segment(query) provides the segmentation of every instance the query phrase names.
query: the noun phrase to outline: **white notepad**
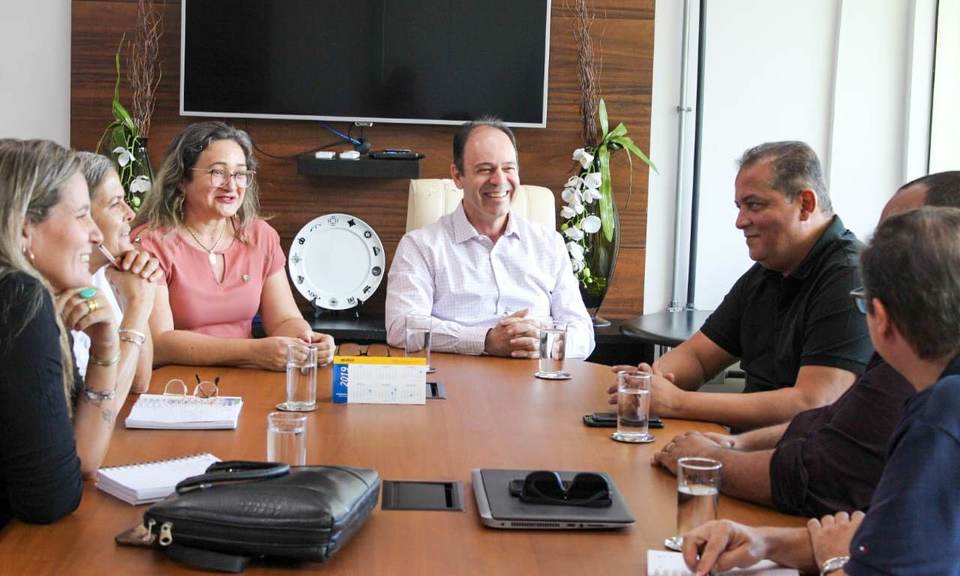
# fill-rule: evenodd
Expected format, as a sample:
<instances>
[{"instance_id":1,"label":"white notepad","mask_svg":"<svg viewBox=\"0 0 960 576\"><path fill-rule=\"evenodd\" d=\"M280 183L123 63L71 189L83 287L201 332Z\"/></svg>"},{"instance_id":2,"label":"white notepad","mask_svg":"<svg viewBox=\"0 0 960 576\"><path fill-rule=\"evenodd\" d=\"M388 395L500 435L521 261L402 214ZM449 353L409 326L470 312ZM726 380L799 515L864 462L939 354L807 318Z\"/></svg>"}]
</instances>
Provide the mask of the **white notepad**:
<instances>
[{"instance_id":1,"label":"white notepad","mask_svg":"<svg viewBox=\"0 0 960 576\"><path fill-rule=\"evenodd\" d=\"M242 407L242 397L233 397L199 398L192 396L141 394L125 421L126 428L173 429L237 429L238 418Z\"/></svg>"},{"instance_id":2,"label":"white notepad","mask_svg":"<svg viewBox=\"0 0 960 576\"><path fill-rule=\"evenodd\" d=\"M191 476L203 474L210 465L221 460L211 454L203 453L181 458L102 468L98 471L96 486L101 490L133 505L159 501L173 492L177 483Z\"/></svg>"},{"instance_id":3,"label":"white notepad","mask_svg":"<svg viewBox=\"0 0 960 576\"><path fill-rule=\"evenodd\" d=\"M647 557L647 575L652 576L693 576L694 573L688 570L685 564L681 553L656 550L648 550ZM740 568L721 573L713 572L719 576L798 576L798 570L790 568L785 568L767 560L763 560L748 568Z\"/></svg>"}]
</instances>

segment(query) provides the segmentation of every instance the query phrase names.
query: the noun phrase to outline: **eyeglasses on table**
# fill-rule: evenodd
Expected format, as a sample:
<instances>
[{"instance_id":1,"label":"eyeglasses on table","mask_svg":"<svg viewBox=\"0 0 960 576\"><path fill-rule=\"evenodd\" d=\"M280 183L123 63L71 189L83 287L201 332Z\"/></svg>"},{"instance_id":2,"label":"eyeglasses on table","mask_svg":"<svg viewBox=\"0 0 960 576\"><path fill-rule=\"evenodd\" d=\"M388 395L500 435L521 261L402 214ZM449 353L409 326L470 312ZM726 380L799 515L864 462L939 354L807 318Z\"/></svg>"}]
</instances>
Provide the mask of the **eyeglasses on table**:
<instances>
[{"instance_id":1,"label":"eyeglasses on table","mask_svg":"<svg viewBox=\"0 0 960 576\"><path fill-rule=\"evenodd\" d=\"M336 355L341 356L357 356L380 357L391 357L390 347L383 343L361 344L349 342L338 344L336 351Z\"/></svg>"}]
</instances>

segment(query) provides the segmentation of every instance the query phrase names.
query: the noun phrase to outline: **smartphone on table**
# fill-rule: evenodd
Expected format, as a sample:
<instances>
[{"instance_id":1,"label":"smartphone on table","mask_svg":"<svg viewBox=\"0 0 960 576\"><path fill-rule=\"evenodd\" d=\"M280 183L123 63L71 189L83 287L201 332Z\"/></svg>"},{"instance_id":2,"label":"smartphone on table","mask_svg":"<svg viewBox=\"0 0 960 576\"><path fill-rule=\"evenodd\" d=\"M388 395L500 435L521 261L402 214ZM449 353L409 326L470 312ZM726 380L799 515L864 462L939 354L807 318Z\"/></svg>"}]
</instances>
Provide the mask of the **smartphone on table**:
<instances>
[{"instance_id":1,"label":"smartphone on table","mask_svg":"<svg viewBox=\"0 0 960 576\"><path fill-rule=\"evenodd\" d=\"M589 427L610 427L615 428L617 425L617 412L595 412L583 416L583 424ZM649 428L663 428L663 423L660 417L654 416L649 418Z\"/></svg>"}]
</instances>

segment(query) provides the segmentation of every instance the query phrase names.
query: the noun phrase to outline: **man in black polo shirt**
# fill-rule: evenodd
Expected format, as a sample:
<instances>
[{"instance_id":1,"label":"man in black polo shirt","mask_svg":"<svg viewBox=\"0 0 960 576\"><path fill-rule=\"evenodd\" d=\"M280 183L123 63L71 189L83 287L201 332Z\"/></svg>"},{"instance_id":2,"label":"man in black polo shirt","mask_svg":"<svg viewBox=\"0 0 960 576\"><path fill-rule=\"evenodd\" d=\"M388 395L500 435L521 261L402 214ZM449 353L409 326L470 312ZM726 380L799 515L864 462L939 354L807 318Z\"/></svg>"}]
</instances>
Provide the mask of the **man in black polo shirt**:
<instances>
[{"instance_id":1,"label":"man in black polo shirt","mask_svg":"<svg viewBox=\"0 0 960 576\"><path fill-rule=\"evenodd\" d=\"M654 459L673 471L677 458L702 455L719 460L724 464L723 492L735 497L775 507L784 512L816 517L844 510L867 510L886 462L888 442L901 418L906 402L916 393L911 384L875 353L865 372L853 386L834 404L800 413L788 423L759 429L735 436L692 433L674 438ZM960 170L923 176L902 186L884 207L880 222L894 215L924 206L960 208Z\"/></svg>"},{"instance_id":2,"label":"man in black polo shirt","mask_svg":"<svg viewBox=\"0 0 960 576\"><path fill-rule=\"evenodd\" d=\"M713 421L742 430L784 422L802 411L834 402L863 371L872 351L864 320L847 294L861 285L857 264L861 244L832 211L820 164L812 148L801 142L777 142L763 144L744 152L735 184L735 202L739 209L736 225L744 233L751 258L757 263L738 280L697 334L659 359L653 367L651 412L660 416ZM739 358L746 375L746 394L709 394L695 391L706 381Z\"/></svg>"}]
</instances>

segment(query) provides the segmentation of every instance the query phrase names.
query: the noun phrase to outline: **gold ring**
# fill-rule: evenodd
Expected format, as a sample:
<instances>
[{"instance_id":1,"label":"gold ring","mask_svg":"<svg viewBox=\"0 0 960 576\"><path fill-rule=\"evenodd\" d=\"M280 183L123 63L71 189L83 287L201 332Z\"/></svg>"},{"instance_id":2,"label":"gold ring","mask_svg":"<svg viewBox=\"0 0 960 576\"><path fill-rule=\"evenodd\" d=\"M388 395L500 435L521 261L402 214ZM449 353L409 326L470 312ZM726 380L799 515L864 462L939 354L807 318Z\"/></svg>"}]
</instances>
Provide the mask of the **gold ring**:
<instances>
[{"instance_id":1,"label":"gold ring","mask_svg":"<svg viewBox=\"0 0 960 576\"><path fill-rule=\"evenodd\" d=\"M92 299L86 301L88 308L88 314L92 314L94 312L98 309L100 305L99 304L96 300Z\"/></svg>"}]
</instances>

